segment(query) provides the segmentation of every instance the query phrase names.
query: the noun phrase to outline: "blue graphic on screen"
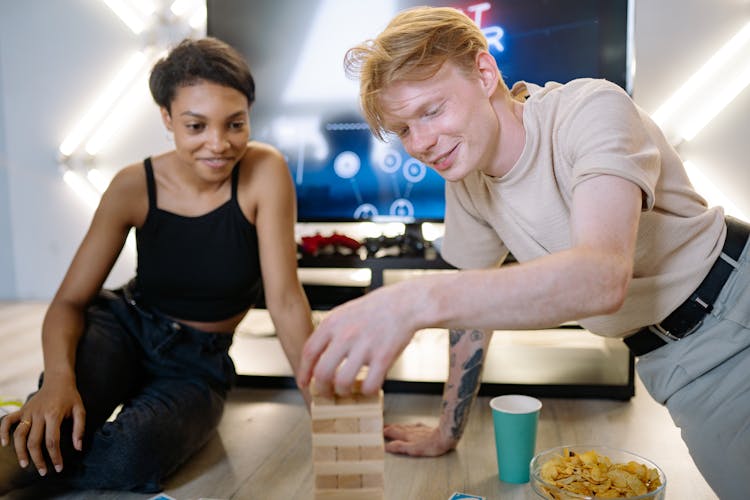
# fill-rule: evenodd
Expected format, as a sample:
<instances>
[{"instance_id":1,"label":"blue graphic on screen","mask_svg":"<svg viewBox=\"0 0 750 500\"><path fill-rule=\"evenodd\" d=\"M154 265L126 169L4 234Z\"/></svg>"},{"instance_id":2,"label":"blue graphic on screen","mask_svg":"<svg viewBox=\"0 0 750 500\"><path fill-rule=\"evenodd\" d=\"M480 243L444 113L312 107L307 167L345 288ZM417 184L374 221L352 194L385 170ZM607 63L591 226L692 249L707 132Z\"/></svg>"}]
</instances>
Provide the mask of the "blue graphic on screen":
<instances>
[{"instance_id":1,"label":"blue graphic on screen","mask_svg":"<svg viewBox=\"0 0 750 500\"><path fill-rule=\"evenodd\" d=\"M379 33L398 10L425 4L417 0L378 0L359 2L348 0L276 0L272 2L248 2L241 0L207 0L208 34L222 39L239 49L248 59L256 81L257 100L250 115L254 138L274 145L285 155L296 189L299 221L399 220L404 221L441 221L444 216L444 180L434 171L407 154L397 139L384 143L374 139L360 113L356 83L345 79L342 62L346 49ZM607 78L630 91L627 33L628 0L499 0L483 2L432 1L431 5L459 8L481 28L508 86L519 80L540 84L550 81L564 82L581 77Z\"/></svg>"},{"instance_id":2,"label":"blue graphic on screen","mask_svg":"<svg viewBox=\"0 0 750 500\"><path fill-rule=\"evenodd\" d=\"M298 212L303 220L339 220L343 217L360 220L442 220L444 209L444 181L440 176L422 163L408 155L397 141L382 143L376 142L367 126L360 117L352 116L350 121L327 121L322 124L330 153L323 158L306 157L301 161L289 161L296 187L298 200Z\"/></svg>"}]
</instances>

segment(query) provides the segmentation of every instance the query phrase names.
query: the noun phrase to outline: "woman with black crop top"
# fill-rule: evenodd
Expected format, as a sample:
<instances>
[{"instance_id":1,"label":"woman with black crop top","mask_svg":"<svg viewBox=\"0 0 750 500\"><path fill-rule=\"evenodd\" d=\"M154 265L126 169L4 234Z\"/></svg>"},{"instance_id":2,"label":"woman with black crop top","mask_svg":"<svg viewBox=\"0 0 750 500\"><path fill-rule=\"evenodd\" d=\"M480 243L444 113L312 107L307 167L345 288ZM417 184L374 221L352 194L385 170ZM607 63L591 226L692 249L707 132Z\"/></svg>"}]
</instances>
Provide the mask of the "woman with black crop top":
<instances>
[{"instance_id":1,"label":"woman with black crop top","mask_svg":"<svg viewBox=\"0 0 750 500\"><path fill-rule=\"evenodd\" d=\"M294 189L284 157L269 145L249 141L249 111L254 99L254 82L244 59L233 49L216 39L185 40L152 68L150 87L167 129L173 133L175 149L121 169L104 194L89 229L47 311L42 332L45 369L38 389L21 409L4 417L0 423L3 453L15 452L20 465L12 482L0 476L0 492L32 478L55 479L78 489L111 489L158 492L163 480L205 443L217 426L236 371L228 354L233 331L258 298L262 280L266 303L287 358L296 374L303 344L312 329L309 305L297 278L294 227L296 219ZM136 278L119 290L101 290L131 228L136 228L138 257ZM106 422L117 406L124 405L114 421Z\"/></svg>"}]
</instances>

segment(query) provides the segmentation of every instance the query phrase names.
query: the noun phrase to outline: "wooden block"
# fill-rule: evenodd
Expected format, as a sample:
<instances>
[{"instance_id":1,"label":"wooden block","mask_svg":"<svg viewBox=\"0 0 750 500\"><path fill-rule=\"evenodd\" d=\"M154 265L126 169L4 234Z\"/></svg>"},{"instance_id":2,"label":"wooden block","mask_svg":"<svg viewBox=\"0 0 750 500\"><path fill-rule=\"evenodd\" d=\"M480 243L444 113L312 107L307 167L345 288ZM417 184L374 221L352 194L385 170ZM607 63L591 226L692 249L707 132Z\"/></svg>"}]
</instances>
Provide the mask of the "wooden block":
<instances>
[{"instance_id":1,"label":"wooden block","mask_svg":"<svg viewBox=\"0 0 750 500\"><path fill-rule=\"evenodd\" d=\"M363 447L374 447L382 445L383 436L375 433L362 434L364 433L319 433L313 435L312 440L313 448L322 447L356 448Z\"/></svg>"},{"instance_id":2,"label":"wooden block","mask_svg":"<svg viewBox=\"0 0 750 500\"><path fill-rule=\"evenodd\" d=\"M355 378L351 391L352 394L361 394L361 387L367 375L368 370L368 366L363 366L358 373ZM320 392L318 387L314 378L313 378L309 386L310 392L314 399L320 396Z\"/></svg>"},{"instance_id":3,"label":"wooden block","mask_svg":"<svg viewBox=\"0 0 750 500\"><path fill-rule=\"evenodd\" d=\"M319 446L313 446L313 459L314 463L317 462L335 461L337 456L337 448L334 446L329 447Z\"/></svg>"},{"instance_id":4,"label":"wooden block","mask_svg":"<svg viewBox=\"0 0 750 500\"><path fill-rule=\"evenodd\" d=\"M376 474L362 474L362 488L384 488L384 473L380 473Z\"/></svg>"},{"instance_id":5,"label":"wooden block","mask_svg":"<svg viewBox=\"0 0 750 500\"><path fill-rule=\"evenodd\" d=\"M359 420L355 418L340 418L335 421L334 428L336 434L329 435L340 440L341 444L337 447L337 464L349 462L358 463L360 459L359 444L361 437L359 433ZM357 473L348 474L344 473L339 473L338 488L359 488L362 486L361 481L361 475ZM337 398L337 405L352 405L356 403L353 398ZM319 435L315 437L321 437L324 435Z\"/></svg>"},{"instance_id":6,"label":"wooden block","mask_svg":"<svg viewBox=\"0 0 750 500\"><path fill-rule=\"evenodd\" d=\"M316 394L312 394L312 403L319 406L332 406L336 404L336 398L333 396L324 396Z\"/></svg>"},{"instance_id":7,"label":"wooden block","mask_svg":"<svg viewBox=\"0 0 750 500\"><path fill-rule=\"evenodd\" d=\"M375 395L363 395L359 393L366 372L360 372L352 395L327 397L317 395L313 384L311 412L313 457L313 470L315 478L315 499L344 499L348 500L365 499L373 499L382 500L384 484L383 397L382 391Z\"/></svg>"},{"instance_id":8,"label":"wooden block","mask_svg":"<svg viewBox=\"0 0 750 500\"><path fill-rule=\"evenodd\" d=\"M384 464L383 460L367 460L345 461L338 460L334 462L320 462L316 463L316 474L329 475L338 474L339 476L343 475L366 474L376 474L381 473L384 469Z\"/></svg>"},{"instance_id":9,"label":"wooden block","mask_svg":"<svg viewBox=\"0 0 750 500\"><path fill-rule=\"evenodd\" d=\"M316 446L313 442L313 462L324 461L336 461L336 448L335 444L330 446L320 445ZM313 420L312 423L313 441L317 435L326 435L329 433L335 432L335 419L323 419L321 420Z\"/></svg>"},{"instance_id":10,"label":"wooden block","mask_svg":"<svg viewBox=\"0 0 750 500\"><path fill-rule=\"evenodd\" d=\"M361 404L341 406L336 405L328 406L317 406L313 404L311 407L311 415L313 420L320 419L334 419L352 417L369 417L382 415L382 406L378 404Z\"/></svg>"},{"instance_id":11,"label":"wooden block","mask_svg":"<svg viewBox=\"0 0 750 500\"><path fill-rule=\"evenodd\" d=\"M361 417L358 418L359 424L359 431L363 433L377 433L382 434L383 430L383 420L382 415Z\"/></svg>"},{"instance_id":12,"label":"wooden block","mask_svg":"<svg viewBox=\"0 0 750 500\"><path fill-rule=\"evenodd\" d=\"M381 442L378 446L364 446L360 448L360 453L361 459L366 460L383 460L385 456L385 452L384 447Z\"/></svg>"},{"instance_id":13,"label":"wooden block","mask_svg":"<svg viewBox=\"0 0 750 500\"><path fill-rule=\"evenodd\" d=\"M372 395L355 394L353 397L357 405L358 404L378 404L382 405L382 398L383 394L381 390L379 393Z\"/></svg>"},{"instance_id":14,"label":"wooden block","mask_svg":"<svg viewBox=\"0 0 750 500\"><path fill-rule=\"evenodd\" d=\"M337 396L335 399L335 406L350 406L357 405L358 401L355 396Z\"/></svg>"},{"instance_id":15,"label":"wooden block","mask_svg":"<svg viewBox=\"0 0 750 500\"><path fill-rule=\"evenodd\" d=\"M361 388L362 384L367 376L368 370L368 366L363 366L359 371L355 379L352 389L352 393L361 394Z\"/></svg>"},{"instance_id":16,"label":"wooden block","mask_svg":"<svg viewBox=\"0 0 750 500\"><path fill-rule=\"evenodd\" d=\"M316 491L314 496L315 500L383 500L384 497L382 488L363 488L358 490L332 489L321 489Z\"/></svg>"},{"instance_id":17,"label":"wooden block","mask_svg":"<svg viewBox=\"0 0 750 500\"><path fill-rule=\"evenodd\" d=\"M330 433L335 432L335 425L336 419L312 419L312 430L313 434L320 433Z\"/></svg>"},{"instance_id":18,"label":"wooden block","mask_svg":"<svg viewBox=\"0 0 750 500\"><path fill-rule=\"evenodd\" d=\"M315 475L315 486L316 490L325 489L338 489L338 475Z\"/></svg>"}]
</instances>

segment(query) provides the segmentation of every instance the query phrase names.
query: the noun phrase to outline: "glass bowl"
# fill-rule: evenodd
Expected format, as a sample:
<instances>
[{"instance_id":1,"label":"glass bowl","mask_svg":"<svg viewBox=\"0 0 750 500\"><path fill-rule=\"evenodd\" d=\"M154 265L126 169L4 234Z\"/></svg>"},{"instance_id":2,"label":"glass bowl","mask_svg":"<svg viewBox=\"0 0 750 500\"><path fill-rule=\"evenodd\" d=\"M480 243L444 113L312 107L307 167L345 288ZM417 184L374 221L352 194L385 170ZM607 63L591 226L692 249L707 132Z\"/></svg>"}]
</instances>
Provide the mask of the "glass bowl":
<instances>
[{"instance_id":1,"label":"glass bowl","mask_svg":"<svg viewBox=\"0 0 750 500\"><path fill-rule=\"evenodd\" d=\"M628 451L616 448L598 445L572 445L552 448L539 453L530 461L530 480L532 488L540 498L551 500L589 500L607 498L625 498L631 500L665 500L666 477L662 470L650 460ZM577 482L583 480L580 473L576 477L565 479L559 479L553 482L543 479L542 472L544 465L551 461L564 457L566 449L590 463L596 458L588 452L593 451L600 457L608 457L610 464L620 464L624 465L630 462L635 462L655 471L661 484L651 491L640 494L633 493L629 496L609 496L605 493L587 493L571 491L564 486L565 482ZM629 476L616 471L613 484L622 484ZM605 490L606 482L605 473L601 470L605 467L600 465L600 477L598 478L601 489ZM614 490L610 489L608 494L614 494Z\"/></svg>"}]
</instances>

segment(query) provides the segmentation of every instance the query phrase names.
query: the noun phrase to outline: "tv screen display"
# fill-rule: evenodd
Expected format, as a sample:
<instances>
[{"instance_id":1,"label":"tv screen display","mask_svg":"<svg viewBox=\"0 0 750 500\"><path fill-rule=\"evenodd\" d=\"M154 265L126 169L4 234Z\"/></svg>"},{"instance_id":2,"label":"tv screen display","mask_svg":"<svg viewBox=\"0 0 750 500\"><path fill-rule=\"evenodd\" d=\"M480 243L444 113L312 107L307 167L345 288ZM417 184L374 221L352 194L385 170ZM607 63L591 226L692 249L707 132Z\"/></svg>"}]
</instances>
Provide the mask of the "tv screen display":
<instances>
[{"instance_id":1,"label":"tv screen display","mask_svg":"<svg viewBox=\"0 0 750 500\"><path fill-rule=\"evenodd\" d=\"M359 111L358 82L346 78L342 67L346 49L378 34L398 10L425 4L418 0L281 0L250 2L243 0L207 0L207 33L228 42L246 56L256 81L256 101L251 112L252 138L275 145L286 157L296 189L299 221L397 220L405 222L442 221L444 213L444 182L438 174L407 154L396 139L383 143L373 137ZM608 78L630 92L630 65L628 0L494 0L482 2L432 1L430 5L455 7L466 13L483 31L507 84L522 80L542 85L548 81L564 82L580 77Z\"/></svg>"}]
</instances>

